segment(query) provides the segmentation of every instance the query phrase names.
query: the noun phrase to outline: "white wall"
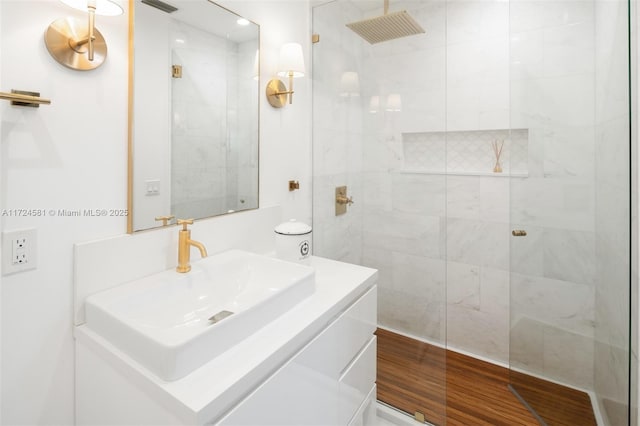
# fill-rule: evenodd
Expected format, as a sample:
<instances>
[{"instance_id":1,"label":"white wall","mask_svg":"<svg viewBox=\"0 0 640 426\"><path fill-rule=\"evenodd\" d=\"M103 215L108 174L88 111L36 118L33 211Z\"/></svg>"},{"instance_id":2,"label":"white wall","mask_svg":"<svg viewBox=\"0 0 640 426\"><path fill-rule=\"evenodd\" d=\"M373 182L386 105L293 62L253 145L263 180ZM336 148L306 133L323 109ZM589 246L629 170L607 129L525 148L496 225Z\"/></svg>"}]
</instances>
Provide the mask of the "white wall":
<instances>
[{"instance_id":1,"label":"white wall","mask_svg":"<svg viewBox=\"0 0 640 426\"><path fill-rule=\"evenodd\" d=\"M0 105L2 124L2 196L0 203L4 208L78 209L126 208L127 89L127 17L98 18L97 26L108 41L109 55L102 68L91 72L71 71L56 63L48 54L41 37L50 22L64 16L82 16L56 1L1 1L0 52L16 61L2 63L0 85L3 90L16 89L35 90L52 99L52 105L33 110ZM73 243L122 234L126 228L125 217L71 217L6 217L1 230L34 227L38 230L38 270L2 277L2 369L1 424L73 424L73 384L72 291ZM297 80L294 104L281 110L272 109L263 98L261 102L260 202L264 206L282 204L285 218L294 217L311 222L310 99L309 79ZM252 2L227 0L219 3L261 24L262 35L261 89L275 72L279 46L286 41L299 41L308 53L309 29L307 1ZM300 180L301 190L290 194L286 186L289 179Z\"/></svg>"},{"instance_id":2,"label":"white wall","mask_svg":"<svg viewBox=\"0 0 640 426\"><path fill-rule=\"evenodd\" d=\"M294 103L281 109L275 109L270 106L265 97L261 97L260 112L260 205L265 206L282 204L284 218L296 218L311 224L311 81L310 28L309 5L308 0L280 0L276 1L244 0L224 0L219 2L222 6L227 7L259 24L261 29L261 79L260 88L261 94L268 81L276 76L280 45L293 40L303 45L307 74L304 78L296 79ZM300 191L288 192L288 181L294 179L300 181Z\"/></svg>"},{"instance_id":3,"label":"white wall","mask_svg":"<svg viewBox=\"0 0 640 426\"><path fill-rule=\"evenodd\" d=\"M126 17L98 19L98 26L109 43L108 60L99 70L83 73L68 70L53 60L45 48L42 35L49 24L60 16L81 16L59 2L10 1L2 3L2 29L0 50L15 61L2 63L0 88L40 91L53 105L32 109L12 107L7 103L2 103L3 205L7 208L74 209L79 208L124 208L126 204L125 190L126 186L127 32ZM38 270L2 277L2 388L2 424L72 423L73 419L73 373L74 359L71 322L72 244L79 239L96 238L123 232L126 218L76 218L48 216L44 217L6 217L2 231L34 226L38 233Z\"/></svg>"}]
</instances>

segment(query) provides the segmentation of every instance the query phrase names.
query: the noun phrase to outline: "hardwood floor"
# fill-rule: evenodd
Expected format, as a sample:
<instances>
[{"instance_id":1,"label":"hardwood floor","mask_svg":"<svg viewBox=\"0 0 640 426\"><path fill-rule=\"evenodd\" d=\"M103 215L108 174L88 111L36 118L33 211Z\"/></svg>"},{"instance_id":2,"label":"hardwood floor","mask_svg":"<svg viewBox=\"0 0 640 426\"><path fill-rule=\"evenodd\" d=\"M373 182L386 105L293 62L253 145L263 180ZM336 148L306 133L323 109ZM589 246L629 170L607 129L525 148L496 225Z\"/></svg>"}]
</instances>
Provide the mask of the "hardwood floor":
<instances>
[{"instance_id":1,"label":"hardwood floor","mask_svg":"<svg viewBox=\"0 0 640 426\"><path fill-rule=\"evenodd\" d=\"M436 425L486 426L540 425L536 419L509 389L509 370L505 368L437 347L378 328L378 370L377 383L379 400L413 415L417 411L423 413L428 421ZM596 425L588 395L580 392L523 374L512 374L513 385L518 391L536 410L549 426L583 426Z\"/></svg>"}]
</instances>

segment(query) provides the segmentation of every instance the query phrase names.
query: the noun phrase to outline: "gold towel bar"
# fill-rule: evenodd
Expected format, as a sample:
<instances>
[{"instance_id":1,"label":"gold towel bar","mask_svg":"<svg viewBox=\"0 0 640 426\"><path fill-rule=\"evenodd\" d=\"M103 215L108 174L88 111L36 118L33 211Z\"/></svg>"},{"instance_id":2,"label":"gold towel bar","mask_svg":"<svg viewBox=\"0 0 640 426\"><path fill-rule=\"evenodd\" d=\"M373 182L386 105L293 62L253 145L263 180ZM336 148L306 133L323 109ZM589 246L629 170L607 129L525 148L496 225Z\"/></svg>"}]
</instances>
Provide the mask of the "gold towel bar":
<instances>
[{"instance_id":1,"label":"gold towel bar","mask_svg":"<svg viewBox=\"0 0 640 426\"><path fill-rule=\"evenodd\" d=\"M35 96L28 94L23 94L18 91L13 91L17 93L10 93L0 92L0 99L12 101L15 105L28 106L36 106L36 107L40 104L51 104L51 101L49 99L39 98L39 93L35 92L27 92L30 93L38 94Z\"/></svg>"}]
</instances>

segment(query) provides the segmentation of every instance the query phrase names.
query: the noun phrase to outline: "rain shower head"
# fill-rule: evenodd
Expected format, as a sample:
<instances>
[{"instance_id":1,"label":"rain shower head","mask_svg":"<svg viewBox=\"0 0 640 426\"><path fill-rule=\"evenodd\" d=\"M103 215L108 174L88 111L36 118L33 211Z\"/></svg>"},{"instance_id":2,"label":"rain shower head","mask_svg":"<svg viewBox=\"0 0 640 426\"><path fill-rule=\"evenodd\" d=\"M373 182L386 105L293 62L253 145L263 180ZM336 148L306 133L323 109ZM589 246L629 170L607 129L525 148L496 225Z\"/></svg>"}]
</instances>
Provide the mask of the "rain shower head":
<instances>
[{"instance_id":1,"label":"rain shower head","mask_svg":"<svg viewBox=\"0 0 640 426\"><path fill-rule=\"evenodd\" d=\"M385 0L384 7L384 15L347 24L345 25L371 44L374 44L407 36L425 33L425 30L405 11L388 13L388 0Z\"/></svg>"}]
</instances>

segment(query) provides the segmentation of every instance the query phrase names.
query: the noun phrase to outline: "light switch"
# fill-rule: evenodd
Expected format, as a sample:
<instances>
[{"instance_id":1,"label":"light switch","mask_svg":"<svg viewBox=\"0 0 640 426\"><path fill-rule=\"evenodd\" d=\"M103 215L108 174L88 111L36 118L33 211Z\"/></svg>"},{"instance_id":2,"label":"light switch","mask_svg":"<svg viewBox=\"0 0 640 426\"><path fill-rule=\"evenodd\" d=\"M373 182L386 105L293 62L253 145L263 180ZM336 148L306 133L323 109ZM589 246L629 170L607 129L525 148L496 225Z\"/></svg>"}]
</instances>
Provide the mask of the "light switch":
<instances>
[{"instance_id":1,"label":"light switch","mask_svg":"<svg viewBox=\"0 0 640 426\"><path fill-rule=\"evenodd\" d=\"M146 186L146 191L145 195L148 196L152 196L159 195L160 193L160 180L158 179L154 179L150 180L146 180L145 182Z\"/></svg>"}]
</instances>

